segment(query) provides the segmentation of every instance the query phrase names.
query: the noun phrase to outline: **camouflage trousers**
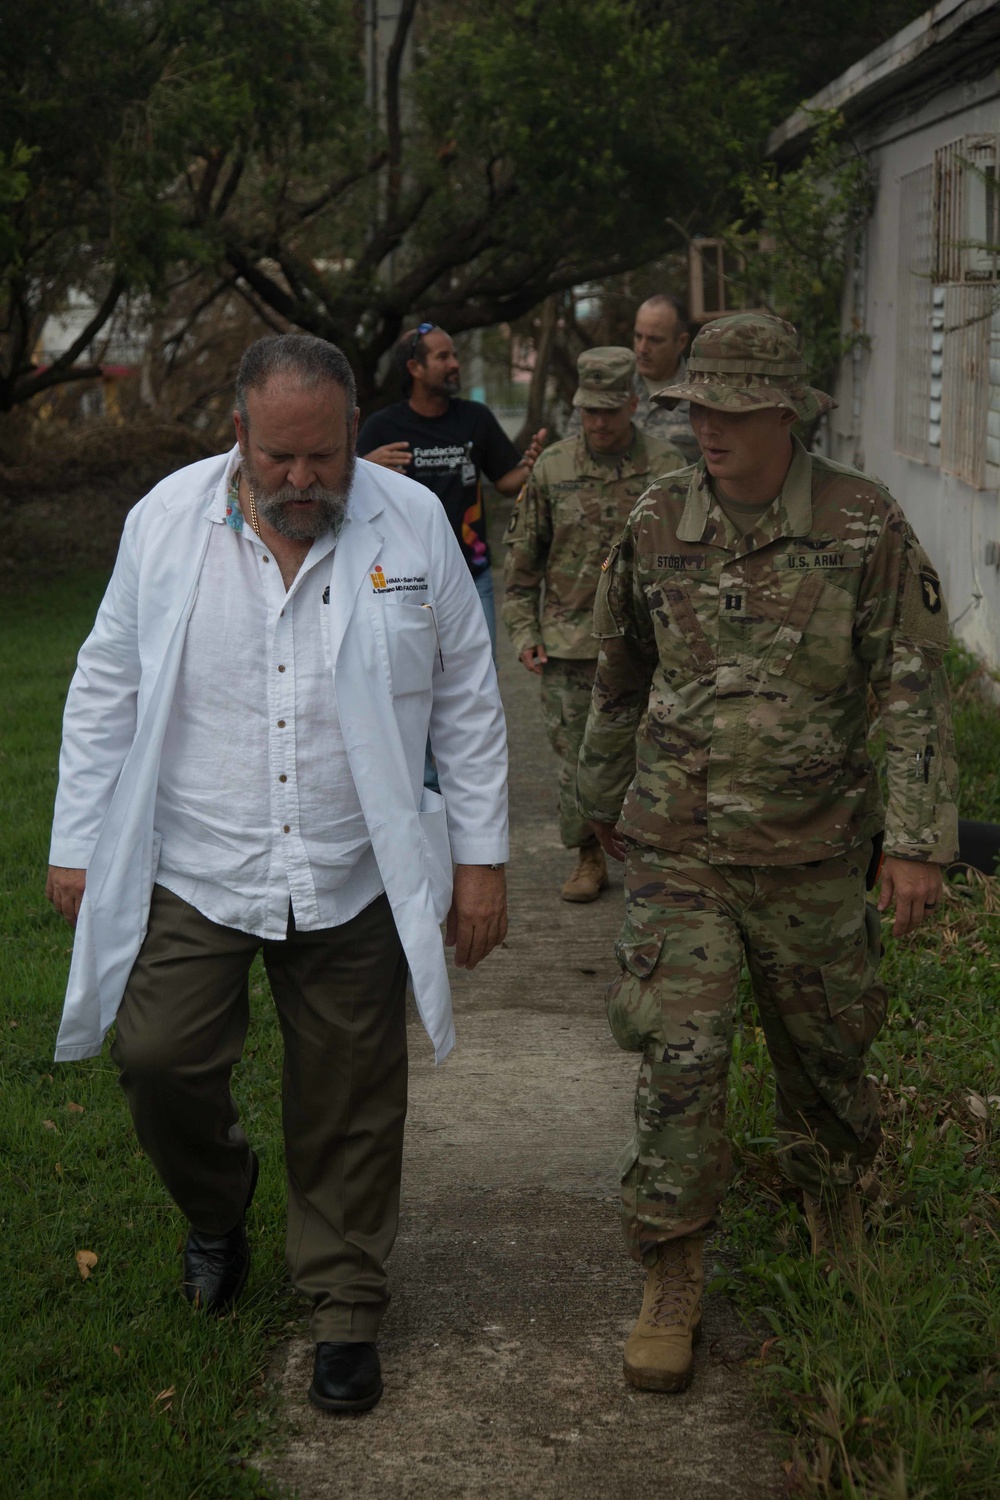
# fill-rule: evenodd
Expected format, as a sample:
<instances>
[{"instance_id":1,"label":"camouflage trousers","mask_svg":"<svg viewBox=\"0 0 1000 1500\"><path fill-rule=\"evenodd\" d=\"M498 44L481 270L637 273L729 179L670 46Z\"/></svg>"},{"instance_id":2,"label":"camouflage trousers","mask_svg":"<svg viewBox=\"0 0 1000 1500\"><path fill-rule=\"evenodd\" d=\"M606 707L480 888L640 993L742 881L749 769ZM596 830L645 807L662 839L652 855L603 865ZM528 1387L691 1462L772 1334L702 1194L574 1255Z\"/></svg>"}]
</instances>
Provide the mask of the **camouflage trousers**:
<instances>
[{"instance_id":1,"label":"camouflage trousers","mask_svg":"<svg viewBox=\"0 0 1000 1500\"><path fill-rule=\"evenodd\" d=\"M543 715L549 741L559 761L558 784L558 810L560 835L565 848L577 848L595 841L592 829L577 809L577 763L589 711L597 660L578 660L563 658L550 658L543 668L541 691Z\"/></svg>"},{"instance_id":2,"label":"camouflage trousers","mask_svg":"<svg viewBox=\"0 0 1000 1500\"><path fill-rule=\"evenodd\" d=\"M875 978L881 951L878 915L865 899L865 879L872 846L866 842L845 855L802 867L714 866L647 847L632 847L626 862L626 918L616 950L622 973L609 989L606 1006L612 1031L621 1049L642 1053L635 1100L635 1138L621 1160L623 1230L631 1256L649 1265L664 1240L705 1232L715 1221L731 1171L731 1156L725 1132L727 1088L741 971L745 959L776 1082L776 1129L781 1167L792 1182L816 1194L848 1185L873 1158L881 1138L875 1089L866 1076L864 1057L885 1020L886 994Z\"/></svg>"}]
</instances>

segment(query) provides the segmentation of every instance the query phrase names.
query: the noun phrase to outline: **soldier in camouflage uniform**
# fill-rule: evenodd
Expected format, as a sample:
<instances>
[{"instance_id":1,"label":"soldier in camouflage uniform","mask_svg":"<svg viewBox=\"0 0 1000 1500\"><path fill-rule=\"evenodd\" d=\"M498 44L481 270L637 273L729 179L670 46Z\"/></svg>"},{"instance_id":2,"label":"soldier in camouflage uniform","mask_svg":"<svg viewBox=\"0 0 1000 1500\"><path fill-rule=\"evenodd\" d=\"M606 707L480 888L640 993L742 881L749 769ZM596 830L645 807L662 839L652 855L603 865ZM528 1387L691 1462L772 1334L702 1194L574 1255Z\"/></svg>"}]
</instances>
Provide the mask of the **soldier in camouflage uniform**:
<instances>
[{"instance_id":1,"label":"soldier in camouflage uniform","mask_svg":"<svg viewBox=\"0 0 1000 1500\"><path fill-rule=\"evenodd\" d=\"M625 1377L640 1389L677 1390L688 1384L700 1317L702 1239L716 1218L731 1164L723 1126L740 967L745 959L776 1077L776 1121L782 1169L801 1188L816 1255L860 1234L861 1210L854 1183L881 1140L875 1090L866 1077L865 1054L884 1021L887 997L875 978L881 951L878 914L865 900L866 875L883 828L885 852L878 911L895 904L895 934L911 931L939 899L942 867L956 856L955 760L942 658L949 632L938 577L898 505L879 482L806 451L790 433L796 417L808 422L833 403L807 386L793 328L775 317L742 313L707 325L695 340L685 382L661 397L687 400L703 461L644 494L606 563L594 613L602 646L578 776L579 802L608 851L626 859L626 917L616 952L622 972L608 993L609 1022L620 1047L642 1053L635 1107L636 1134L622 1166L623 1221L630 1253L648 1269L642 1314L625 1347ZM889 799L886 811L868 749L870 688L885 730Z\"/></svg>"},{"instance_id":2,"label":"soldier in camouflage uniform","mask_svg":"<svg viewBox=\"0 0 1000 1500\"><path fill-rule=\"evenodd\" d=\"M656 294L642 303L636 311L633 335L633 347L637 360L636 392L638 403L635 419L637 425L646 435L671 443L679 449L688 463L697 461L700 455L690 427L687 402L672 402L669 408L656 400L657 393L669 385L682 385L686 377L686 363L684 353L689 341L689 317L685 304L676 295Z\"/></svg>"},{"instance_id":3,"label":"soldier in camouflage uniform","mask_svg":"<svg viewBox=\"0 0 1000 1500\"><path fill-rule=\"evenodd\" d=\"M685 463L696 462L700 455L688 418L687 402L675 403L671 410L656 402L655 394L667 385L682 383L685 378L686 364L683 353L689 341L687 309L681 299L671 295L656 294L642 303L636 312L633 336L633 349L637 360L634 388L637 404L633 419L636 427L648 438L669 443L681 453ZM567 426L567 436L577 435L581 430L580 409L575 409Z\"/></svg>"},{"instance_id":4,"label":"soldier in camouflage uniform","mask_svg":"<svg viewBox=\"0 0 1000 1500\"><path fill-rule=\"evenodd\" d=\"M635 358L626 348L598 348L580 355L574 406L582 412L583 433L556 443L543 453L519 498L508 529L503 619L523 666L541 676L542 702L548 736L559 761L559 824L564 846L579 850L577 865L562 889L563 900L578 902L595 901L608 878L602 849L576 805L576 765L591 698L598 645L592 633L593 609L601 563L618 536L636 500L657 476L678 469L684 462L673 447L643 437L633 425Z\"/></svg>"}]
</instances>

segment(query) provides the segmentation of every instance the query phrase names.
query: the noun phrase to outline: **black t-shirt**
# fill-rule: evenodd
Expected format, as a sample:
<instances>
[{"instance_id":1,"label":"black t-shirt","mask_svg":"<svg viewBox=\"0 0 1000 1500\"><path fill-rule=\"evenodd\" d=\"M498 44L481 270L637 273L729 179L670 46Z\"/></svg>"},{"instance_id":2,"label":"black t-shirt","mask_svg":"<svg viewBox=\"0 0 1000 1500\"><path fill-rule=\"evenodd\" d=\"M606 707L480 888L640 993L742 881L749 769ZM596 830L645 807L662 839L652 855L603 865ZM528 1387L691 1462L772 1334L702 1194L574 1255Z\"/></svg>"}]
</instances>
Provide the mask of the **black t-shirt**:
<instances>
[{"instance_id":1,"label":"black t-shirt","mask_svg":"<svg viewBox=\"0 0 1000 1500\"><path fill-rule=\"evenodd\" d=\"M451 397L446 412L437 418L417 414L406 400L373 413L360 430L357 452L361 457L386 444L403 441L410 443L410 462L404 473L430 488L440 498L472 573L479 574L490 565L480 474L495 482L519 464L520 456L488 407L477 402Z\"/></svg>"}]
</instances>

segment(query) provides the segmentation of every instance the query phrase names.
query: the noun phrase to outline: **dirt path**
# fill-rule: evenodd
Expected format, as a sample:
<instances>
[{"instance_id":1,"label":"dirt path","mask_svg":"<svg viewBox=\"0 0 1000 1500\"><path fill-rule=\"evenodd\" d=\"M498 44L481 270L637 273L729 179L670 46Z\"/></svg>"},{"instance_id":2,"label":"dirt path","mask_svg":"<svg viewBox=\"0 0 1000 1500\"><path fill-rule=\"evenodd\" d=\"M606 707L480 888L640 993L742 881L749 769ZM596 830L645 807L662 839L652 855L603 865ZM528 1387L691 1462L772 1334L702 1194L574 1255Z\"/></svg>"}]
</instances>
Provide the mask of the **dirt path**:
<instances>
[{"instance_id":1,"label":"dirt path","mask_svg":"<svg viewBox=\"0 0 1000 1500\"><path fill-rule=\"evenodd\" d=\"M641 1277L621 1246L614 1161L628 1134L636 1059L619 1054L607 1029L602 1003L621 906L620 876L595 906L571 907L557 897L569 864L554 823L554 769L541 724L536 681L518 667L505 641L501 643L501 674L512 744L511 926L506 945L472 975L455 974L457 1051L437 1070L415 1015L411 1024L411 1092L400 1234L390 1267L394 1298L380 1340L386 1394L374 1413L342 1420L314 1412L306 1402L313 1348L304 1338L285 1347L275 1364L291 1436L282 1458L265 1465L268 1473L297 1488L302 1500L348 1500L557 1497L561 1500L619 1500L647 1493L678 1500L762 1500L780 1493L780 1465L739 1363L750 1345L732 1310L720 1297L709 1297L695 1380L687 1394L671 1397L631 1393L621 1376L621 1346L641 1301Z\"/></svg>"}]
</instances>

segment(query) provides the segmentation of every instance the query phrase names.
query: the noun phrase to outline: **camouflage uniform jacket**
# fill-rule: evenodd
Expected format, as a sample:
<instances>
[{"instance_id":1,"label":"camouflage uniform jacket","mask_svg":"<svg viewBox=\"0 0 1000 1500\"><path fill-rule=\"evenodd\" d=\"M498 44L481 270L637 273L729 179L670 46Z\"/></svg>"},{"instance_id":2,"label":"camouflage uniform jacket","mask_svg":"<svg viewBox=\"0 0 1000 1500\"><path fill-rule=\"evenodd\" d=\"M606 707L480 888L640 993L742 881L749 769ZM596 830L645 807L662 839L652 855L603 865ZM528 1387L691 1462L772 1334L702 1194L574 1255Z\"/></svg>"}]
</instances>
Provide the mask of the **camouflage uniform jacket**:
<instances>
[{"instance_id":1,"label":"camouflage uniform jacket","mask_svg":"<svg viewBox=\"0 0 1000 1500\"><path fill-rule=\"evenodd\" d=\"M592 456L582 435L555 443L541 455L515 506L505 539L510 544L505 563L505 593L501 614L517 653L542 643L548 656L596 660L600 646L593 633L593 607L602 564L639 497L657 476L677 470L684 462L673 447L644 437L633 428L634 443L628 452L607 459Z\"/></svg>"},{"instance_id":2,"label":"camouflage uniform jacket","mask_svg":"<svg viewBox=\"0 0 1000 1500\"><path fill-rule=\"evenodd\" d=\"M604 638L578 776L578 798L585 817L620 824L627 838L716 864L798 864L837 856L885 827L887 854L946 863L957 855L956 768L942 655L948 640L947 617L936 574L897 504L879 483L807 452L798 442L781 495L742 540L717 506L703 463L649 489L630 516L620 545L608 558L595 608L595 632ZM868 752L868 685L878 703L886 743L889 807L884 816L878 777Z\"/></svg>"},{"instance_id":3,"label":"camouflage uniform jacket","mask_svg":"<svg viewBox=\"0 0 1000 1500\"><path fill-rule=\"evenodd\" d=\"M679 402L673 410L669 410L651 400L652 394L667 385L681 384L686 378L686 361L682 359L670 380L651 387L642 375L636 375L635 387L638 403L633 421L647 437L674 444L682 454L686 463L698 462L700 452L689 422L689 405L687 401Z\"/></svg>"}]
</instances>

